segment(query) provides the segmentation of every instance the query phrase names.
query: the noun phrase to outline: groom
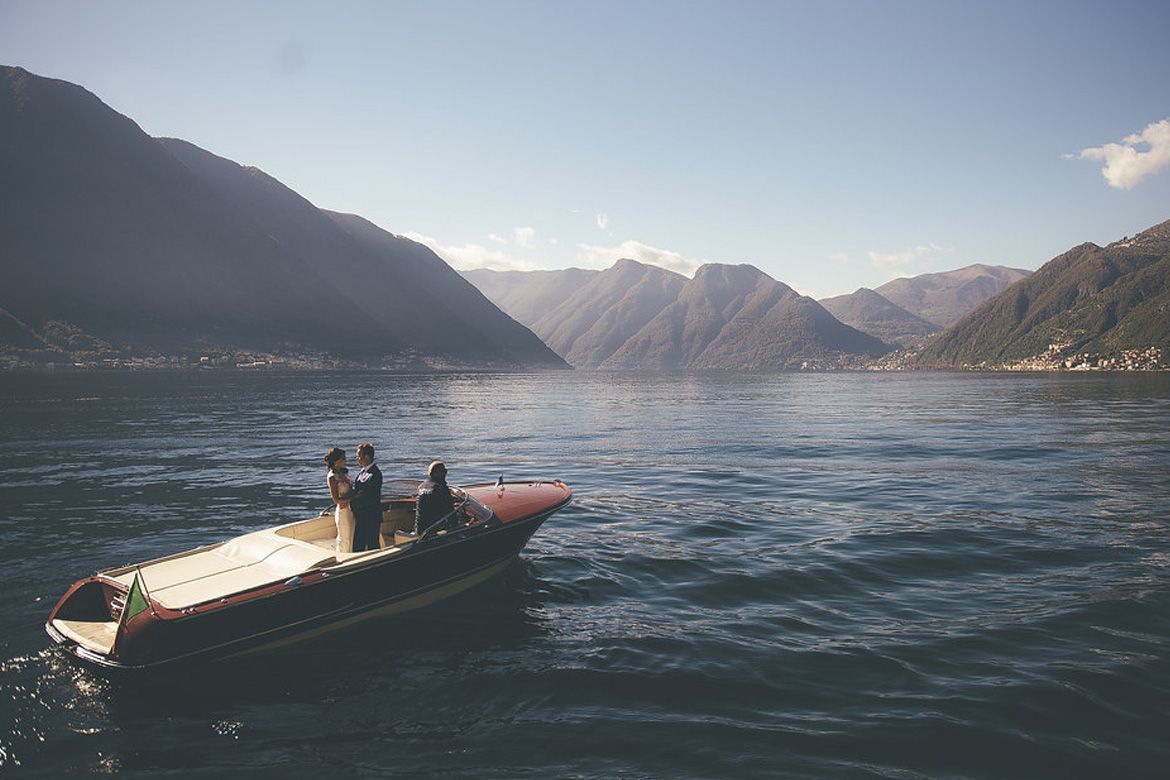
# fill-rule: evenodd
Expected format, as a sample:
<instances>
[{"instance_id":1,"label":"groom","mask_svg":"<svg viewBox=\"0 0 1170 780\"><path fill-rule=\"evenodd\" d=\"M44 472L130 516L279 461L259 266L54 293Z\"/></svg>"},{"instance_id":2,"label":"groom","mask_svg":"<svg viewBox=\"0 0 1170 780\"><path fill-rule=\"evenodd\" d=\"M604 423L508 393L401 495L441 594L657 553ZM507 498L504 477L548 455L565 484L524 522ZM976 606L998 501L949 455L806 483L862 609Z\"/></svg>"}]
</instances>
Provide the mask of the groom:
<instances>
[{"instance_id":1,"label":"groom","mask_svg":"<svg viewBox=\"0 0 1170 780\"><path fill-rule=\"evenodd\" d=\"M353 551L377 550L380 546L380 527L382 519L381 492L383 477L379 468L374 462L375 453L373 445L369 443L364 443L357 446L357 461L361 468L353 483L353 491L350 498L350 504L355 520Z\"/></svg>"}]
</instances>

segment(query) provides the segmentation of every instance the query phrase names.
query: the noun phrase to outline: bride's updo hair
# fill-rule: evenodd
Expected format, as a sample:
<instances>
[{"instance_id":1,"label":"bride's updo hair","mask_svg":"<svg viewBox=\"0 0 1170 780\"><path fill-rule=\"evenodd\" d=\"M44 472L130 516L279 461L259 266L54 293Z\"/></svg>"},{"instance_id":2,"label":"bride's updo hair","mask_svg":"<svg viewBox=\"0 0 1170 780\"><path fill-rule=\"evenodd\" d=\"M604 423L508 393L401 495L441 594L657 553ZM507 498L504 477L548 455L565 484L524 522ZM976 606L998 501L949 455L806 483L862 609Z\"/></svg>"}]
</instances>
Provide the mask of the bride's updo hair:
<instances>
[{"instance_id":1,"label":"bride's updo hair","mask_svg":"<svg viewBox=\"0 0 1170 780\"><path fill-rule=\"evenodd\" d=\"M327 467L332 468L334 463L338 460L346 457L345 451L337 447L332 447L327 453L324 459Z\"/></svg>"}]
</instances>

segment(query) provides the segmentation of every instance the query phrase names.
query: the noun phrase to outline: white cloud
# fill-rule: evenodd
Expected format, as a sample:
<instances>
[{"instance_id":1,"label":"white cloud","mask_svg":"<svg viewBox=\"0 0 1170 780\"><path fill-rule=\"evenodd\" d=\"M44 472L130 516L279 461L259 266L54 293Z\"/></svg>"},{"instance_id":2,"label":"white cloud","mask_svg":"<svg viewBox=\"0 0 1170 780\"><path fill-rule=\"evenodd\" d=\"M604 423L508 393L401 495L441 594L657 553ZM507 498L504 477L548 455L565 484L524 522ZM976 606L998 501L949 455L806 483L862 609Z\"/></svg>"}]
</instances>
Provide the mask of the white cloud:
<instances>
[{"instance_id":1,"label":"white cloud","mask_svg":"<svg viewBox=\"0 0 1170 780\"><path fill-rule=\"evenodd\" d=\"M1131 189L1143 179L1158 172L1170 165L1170 117L1148 125L1141 133L1128 135L1121 143L1108 143L1098 147L1087 148L1074 155L1063 155L1067 159L1081 159L1105 161L1102 174L1110 186L1120 189ZM1146 150L1137 149L1142 145L1148 146Z\"/></svg>"},{"instance_id":2,"label":"white cloud","mask_svg":"<svg viewBox=\"0 0 1170 780\"><path fill-rule=\"evenodd\" d=\"M885 253L871 250L867 253L874 266L901 276L910 276L924 265L924 261L934 256L953 252L955 248L932 244L918 245L900 251Z\"/></svg>"},{"instance_id":3,"label":"white cloud","mask_svg":"<svg viewBox=\"0 0 1170 780\"><path fill-rule=\"evenodd\" d=\"M599 229L604 230L608 230L609 218L607 214L603 213L598 213L596 216L596 222Z\"/></svg>"},{"instance_id":4,"label":"white cloud","mask_svg":"<svg viewBox=\"0 0 1170 780\"><path fill-rule=\"evenodd\" d=\"M501 271L516 270L536 270L538 266L529 261L517 259L504 250L492 249L473 243L458 245L443 245L435 238L416 233L409 232L402 235L408 239L423 244L431 249L456 270L468 270L476 268L488 268Z\"/></svg>"},{"instance_id":5,"label":"white cloud","mask_svg":"<svg viewBox=\"0 0 1170 780\"><path fill-rule=\"evenodd\" d=\"M849 254L842 252L837 253L833 253L828 257L835 262L841 263L845 263L849 261Z\"/></svg>"},{"instance_id":6,"label":"white cloud","mask_svg":"<svg viewBox=\"0 0 1170 780\"><path fill-rule=\"evenodd\" d=\"M635 240L627 240L616 246L606 247L583 244L578 244L578 262L585 267L608 268L620 259L627 258L668 269L690 277L699 266L708 261L686 257L680 253L651 246Z\"/></svg>"},{"instance_id":7,"label":"white cloud","mask_svg":"<svg viewBox=\"0 0 1170 780\"><path fill-rule=\"evenodd\" d=\"M525 226L526 227L516 227L513 232L515 244L519 247L524 248L532 247L536 232L534 228Z\"/></svg>"},{"instance_id":8,"label":"white cloud","mask_svg":"<svg viewBox=\"0 0 1170 780\"><path fill-rule=\"evenodd\" d=\"M513 229L512 238L508 238L495 233L489 233L487 239L498 244L509 245L514 245L521 248L528 249L535 247L535 238L536 232L535 228L528 226L521 226Z\"/></svg>"}]
</instances>

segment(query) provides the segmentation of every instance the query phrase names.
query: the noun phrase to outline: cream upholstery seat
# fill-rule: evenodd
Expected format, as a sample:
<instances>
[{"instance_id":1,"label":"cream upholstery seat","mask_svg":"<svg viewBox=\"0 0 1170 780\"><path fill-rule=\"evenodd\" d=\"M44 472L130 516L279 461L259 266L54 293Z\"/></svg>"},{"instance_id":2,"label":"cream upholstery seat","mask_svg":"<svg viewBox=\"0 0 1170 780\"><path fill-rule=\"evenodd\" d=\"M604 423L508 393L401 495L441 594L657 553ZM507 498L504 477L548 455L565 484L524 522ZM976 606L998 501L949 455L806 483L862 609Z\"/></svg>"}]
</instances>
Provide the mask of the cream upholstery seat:
<instances>
[{"instance_id":1,"label":"cream upholstery seat","mask_svg":"<svg viewBox=\"0 0 1170 780\"><path fill-rule=\"evenodd\" d=\"M293 539L269 530L265 530L235 538L221 545L182 556L146 564L139 568L149 595L163 606L178 609L271 583L285 580L309 570L337 562L334 554L309 542ZM131 569L116 578L129 585L135 572Z\"/></svg>"},{"instance_id":2,"label":"cream upholstery seat","mask_svg":"<svg viewBox=\"0 0 1170 780\"><path fill-rule=\"evenodd\" d=\"M171 609L180 609L271 583L283 581L315 568L354 561L379 551L335 554L336 530L334 517L329 513L305 521L243 535L216 546L122 570L109 576L129 587L136 570L141 570L148 594L160 604ZM413 528L413 510L406 507L394 507L383 513L382 533L389 544L396 530Z\"/></svg>"}]
</instances>

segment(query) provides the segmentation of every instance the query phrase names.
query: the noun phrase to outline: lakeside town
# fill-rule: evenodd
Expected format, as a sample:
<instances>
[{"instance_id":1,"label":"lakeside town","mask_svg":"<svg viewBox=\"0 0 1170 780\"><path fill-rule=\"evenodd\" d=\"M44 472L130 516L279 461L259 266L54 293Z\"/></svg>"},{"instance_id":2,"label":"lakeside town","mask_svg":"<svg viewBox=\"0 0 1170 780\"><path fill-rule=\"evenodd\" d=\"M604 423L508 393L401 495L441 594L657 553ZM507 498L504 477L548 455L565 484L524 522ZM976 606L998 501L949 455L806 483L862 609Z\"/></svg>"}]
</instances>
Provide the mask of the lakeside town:
<instances>
[{"instance_id":1,"label":"lakeside town","mask_svg":"<svg viewBox=\"0 0 1170 780\"><path fill-rule=\"evenodd\" d=\"M996 370L1013 371L1153 371L1168 369L1161 349L1153 346L1142 349L1127 349L1111 355L1072 351L1072 345L1055 343L1049 345L1047 350L1040 355L1009 363L1002 364Z\"/></svg>"},{"instance_id":2,"label":"lakeside town","mask_svg":"<svg viewBox=\"0 0 1170 780\"><path fill-rule=\"evenodd\" d=\"M29 371L79 372L102 371L294 370L318 370L364 368L399 370L419 367L423 361L420 355L410 354L384 359L376 363L345 360L317 352L288 353L276 354L266 352L225 350L203 354L161 355L108 355L64 354L47 356L43 353L29 354L0 354L0 371L24 372Z\"/></svg>"},{"instance_id":3,"label":"lakeside town","mask_svg":"<svg viewBox=\"0 0 1170 780\"><path fill-rule=\"evenodd\" d=\"M434 371L467 370L467 366L420 353L413 350L374 361L343 359L320 352L302 352L274 353L246 350L217 349L198 354L164 355L122 355L74 353L12 352L0 355L0 372L179 371L338 370ZM1041 354L1015 361L995 363L964 364L957 370L1019 372L1145 372L1170 370L1161 347L1152 346L1106 354L1077 351L1071 343L1053 343ZM799 365L781 369L809 372L860 371L878 372L924 370L912 364L917 350L897 350L877 359L867 360L851 354L804 360ZM489 367L484 370L506 370L507 366Z\"/></svg>"}]
</instances>

